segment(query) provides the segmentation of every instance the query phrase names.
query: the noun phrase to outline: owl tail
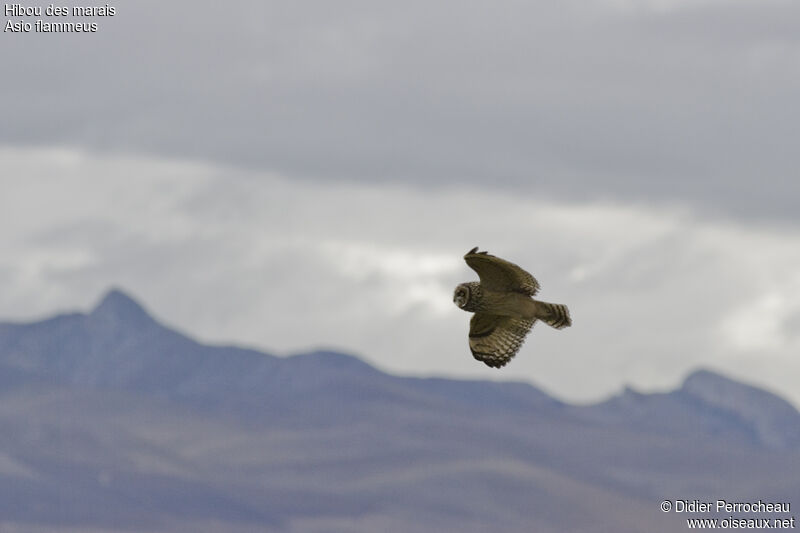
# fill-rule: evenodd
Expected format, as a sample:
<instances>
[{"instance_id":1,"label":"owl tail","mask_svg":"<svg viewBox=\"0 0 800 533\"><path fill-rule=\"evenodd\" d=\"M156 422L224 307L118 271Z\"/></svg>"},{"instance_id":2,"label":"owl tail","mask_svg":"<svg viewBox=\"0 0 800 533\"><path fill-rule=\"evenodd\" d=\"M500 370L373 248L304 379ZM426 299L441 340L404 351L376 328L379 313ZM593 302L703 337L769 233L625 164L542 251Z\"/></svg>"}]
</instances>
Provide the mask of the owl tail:
<instances>
[{"instance_id":1,"label":"owl tail","mask_svg":"<svg viewBox=\"0 0 800 533\"><path fill-rule=\"evenodd\" d=\"M539 305L538 314L537 318L538 318L552 327L557 329L561 329L572 325L572 321L567 306L562 304L555 304L543 302L537 302Z\"/></svg>"}]
</instances>

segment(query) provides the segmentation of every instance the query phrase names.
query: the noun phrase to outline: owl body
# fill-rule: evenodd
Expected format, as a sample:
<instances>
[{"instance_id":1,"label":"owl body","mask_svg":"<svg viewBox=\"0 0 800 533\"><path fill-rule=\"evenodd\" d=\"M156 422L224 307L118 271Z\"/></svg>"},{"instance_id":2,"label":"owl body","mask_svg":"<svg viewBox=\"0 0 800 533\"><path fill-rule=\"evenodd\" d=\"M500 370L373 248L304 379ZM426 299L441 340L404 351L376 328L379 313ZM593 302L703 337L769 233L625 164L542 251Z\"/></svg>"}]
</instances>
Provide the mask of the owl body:
<instances>
[{"instance_id":1,"label":"owl body","mask_svg":"<svg viewBox=\"0 0 800 533\"><path fill-rule=\"evenodd\" d=\"M527 295L521 293L486 290L481 287L479 281L466 284L460 284L455 291L464 286L469 286L471 298L467 300L468 307L462 307L465 311L486 313L494 315L528 319L538 318L536 300Z\"/></svg>"},{"instance_id":2,"label":"owl body","mask_svg":"<svg viewBox=\"0 0 800 533\"><path fill-rule=\"evenodd\" d=\"M468 265L478 273L481 282L463 283L457 286L454 295L454 303L463 310L475 313L470 321L469 342L473 357L492 367L502 367L516 354L536 320L540 320L555 328L559 329L572 325L568 309L565 305L543 302L533 298L540 286L534 277L517 265L483 252L478 252L477 246L464 256Z\"/></svg>"}]
</instances>

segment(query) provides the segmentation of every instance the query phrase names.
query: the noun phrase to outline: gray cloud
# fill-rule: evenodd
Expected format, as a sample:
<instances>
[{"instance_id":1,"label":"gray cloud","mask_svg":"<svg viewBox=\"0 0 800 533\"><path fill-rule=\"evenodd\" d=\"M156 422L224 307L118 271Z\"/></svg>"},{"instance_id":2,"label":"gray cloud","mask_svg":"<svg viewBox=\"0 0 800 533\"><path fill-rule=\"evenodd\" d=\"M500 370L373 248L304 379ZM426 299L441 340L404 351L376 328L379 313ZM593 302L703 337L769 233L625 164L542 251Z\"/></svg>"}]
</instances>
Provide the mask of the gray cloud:
<instances>
[{"instance_id":1,"label":"gray cloud","mask_svg":"<svg viewBox=\"0 0 800 533\"><path fill-rule=\"evenodd\" d=\"M233 2L139 2L119 7L116 17L100 20L100 33L89 35L3 35L8 74L0 90L5 106L0 142L13 145L69 145L92 150L186 157L300 178L415 182L421 185L474 183L563 199L612 199L689 204L705 212L796 220L796 139L800 6L775 0L764 2L583 2L486 4L481 2L439 3L405 2L390 6L361 2L313 3Z\"/></svg>"}]
</instances>

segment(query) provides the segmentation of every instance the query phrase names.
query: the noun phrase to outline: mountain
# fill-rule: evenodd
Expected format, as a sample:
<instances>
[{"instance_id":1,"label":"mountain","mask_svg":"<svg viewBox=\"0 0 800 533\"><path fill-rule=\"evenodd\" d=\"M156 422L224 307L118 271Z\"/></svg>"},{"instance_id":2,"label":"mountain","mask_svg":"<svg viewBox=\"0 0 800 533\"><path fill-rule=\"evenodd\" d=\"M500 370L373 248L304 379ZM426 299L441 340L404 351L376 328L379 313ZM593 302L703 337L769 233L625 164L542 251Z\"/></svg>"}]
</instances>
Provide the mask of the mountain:
<instances>
[{"instance_id":1,"label":"mountain","mask_svg":"<svg viewBox=\"0 0 800 533\"><path fill-rule=\"evenodd\" d=\"M659 511L661 500L706 498L799 501L800 491L800 415L790 404L771 394L703 369L690 375L677 391L644 395L629 389L605 402L588 406L565 405L529 384L399 377L380 372L357 358L342 353L316 352L282 358L240 347L204 345L157 322L131 297L114 289L89 314L71 313L33 323L0 325L0 473L0 532L11 531L412 531L678 531L686 529L685 516Z\"/></svg>"},{"instance_id":2,"label":"mountain","mask_svg":"<svg viewBox=\"0 0 800 533\"><path fill-rule=\"evenodd\" d=\"M653 394L641 394L628 387L623 393L599 404L578 409L580 416L587 420L601 421L610 425L622 425L661 435L695 432L703 432L721 439L728 443L748 443L753 446L776 450L800 448L800 414L790 403L771 393L730 379L707 370L698 370L689 375L679 389L667 393Z\"/></svg>"}]
</instances>

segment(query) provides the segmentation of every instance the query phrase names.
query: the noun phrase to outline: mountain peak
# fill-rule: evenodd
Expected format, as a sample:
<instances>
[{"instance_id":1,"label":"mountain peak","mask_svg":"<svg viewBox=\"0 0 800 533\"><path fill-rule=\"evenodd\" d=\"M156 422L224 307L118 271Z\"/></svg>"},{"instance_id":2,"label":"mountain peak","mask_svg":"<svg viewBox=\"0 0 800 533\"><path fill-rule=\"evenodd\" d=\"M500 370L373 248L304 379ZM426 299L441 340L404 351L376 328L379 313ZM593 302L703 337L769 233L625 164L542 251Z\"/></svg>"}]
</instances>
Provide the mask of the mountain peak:
<instances>
[{"instance_id":1,"label":"mountain peak","mask_svg":"<svg viewBox=\"0 0 800 533\"><path fill-rule=\"evenodd\" d=\"M690 395L714 403L728 403L739 401L770 400L777 400L784 401L768 391L737 381L715 372L707 369L700 369L693 372L687 377L682 385L681 390Z\"/></svg>"},{"instance_id":2,"label":"mountain peak","mask_svg":"<svg viewBox=\"0 0 800 533\"><path fill-rule=\"evenodd\" d=\"M775 448L788 448L800 445L800 413L787 401L768 391L736 381L711 371L703 369L694 372L687 377L680 390L688 396L704 403L709 406L735 414L743 420L753 425L757 437L765 445Z\"/></svg>"},{"instance_id":3,"label":"mountain peak","mask_svg":"<svg viewBox=\"0 0 800 533\"><path fill-rule=\"evenodd\" d=\"M682 387L691 389L700 386L707 386L711 385L722 386L747 386L743 384L732 380L714 371L704 368L700 368L690 373L685 379Z\"/></svg>"},{"instance_id":4,"label":"mountain peak","mask_svg":"<svg viewBox=\"0 0 800 533\"><path fill-rule=\"evenodd\" d=\"M105 295L97 306L90 312L90 317L97 318L134 325L143 325L153 323L154 321L144 308L136 301L121 290L116 288L111 288Z\"/></svg>"}]
</instances>

